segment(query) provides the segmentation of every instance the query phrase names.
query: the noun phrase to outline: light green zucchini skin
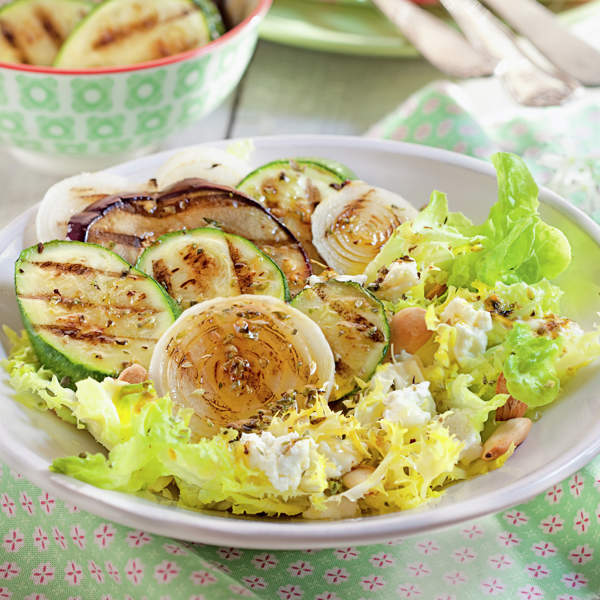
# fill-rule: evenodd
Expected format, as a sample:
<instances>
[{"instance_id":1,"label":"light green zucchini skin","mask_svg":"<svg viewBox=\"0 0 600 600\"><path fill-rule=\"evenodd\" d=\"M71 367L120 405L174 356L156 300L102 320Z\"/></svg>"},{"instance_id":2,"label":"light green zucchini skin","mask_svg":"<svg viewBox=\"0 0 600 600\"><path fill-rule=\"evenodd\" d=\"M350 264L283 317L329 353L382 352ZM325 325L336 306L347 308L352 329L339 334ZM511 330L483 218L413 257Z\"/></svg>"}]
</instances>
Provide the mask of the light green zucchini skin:
<instances>
[{"instance_id":1,"label":"light green zucchini skin","mask_svg":"<svg viewBox=\"0 0 600 600\"><path fill-rule=\"evenodd\" d=\"M331 279L306 288L292 300L292 306L303 312L319 325L331 347L336 365L335 380L337 387L332 394L336 400L355 392L358 388L355 377L365 382L370 379L378 366L384 359L389 347L390 330L384 306L378 299L356 282Z\"/></svg>"},{"instance_id":2,"label":"light green zucchini skin","mask_svg":"<svg viewBox=\"0 0 600 600\"><path fill-rule=\"evenodd\" d=\"M162 236L151 246L145 249L138 259L135 267L156 279L184 310L197 303L217 297L226 297L244 294L270 295L285 301L289 300L290 294L286 278L282 270L272 259L244 237L224 232L219 229L206 227L167 233ZM202 248L201 255L205 262L199 264L199 258L192 253ZM260 273L251 270L253 266L260 266ZM235 258L230 254L233 250L236 254ZM177 280L189 285L182 286Z\"/></svg>"},{"instance_id":3,"label":"light green zucchini skin","mask_svg":"<svg viewBox=\"0 0 600 600\"><path fill-rule=\"evenodd\" d=\"M158 283L109 250L97 245L73 241L55 241L28 248L22 251L15 264L15 287L17 295L17 301L21 316L33 348L41 364L52 371L66 385L73 387L75 382L90 377L101 380L108 376L117 376L123 368L122 364L101 368L88 353L80 355L62 350L46 338L32 320L30 311L25 305L28 299L22 297L21 292L26 285L27 266L35 262L34 258L48 259L52 263L53 253L64 250L66 255L71 255L74 261L89 252L94 252L104 256L114 268L119 269L124 279L131 276L143 282L145 292L152 292L153 299L163 312L165 317L163 326L156 331L156 338L173 323L180 314L180 310L175 301L169 297ZM127 355L121 350L122 363L136 362L148 368L152 349L150 341L148 360L139 360L140 356ZM61 275L45 278L57 286L54 292L58 292L55 297L60 299ZM85 316L85 308L80 310ZM120 319L132 318L124 316Z\"/></svg>"},{"instance_id":4,"label":"light green zucchini skin","mask_svg":"<svg viewBox=\"0 0 600 600\"><path fill-rule=\"evenodd\" d=\"M215 40L226 32L226 28L219 10L213 0L194 0L194 2L204 14L207 22L212 40Z\"/></svg>"}]
</instances>

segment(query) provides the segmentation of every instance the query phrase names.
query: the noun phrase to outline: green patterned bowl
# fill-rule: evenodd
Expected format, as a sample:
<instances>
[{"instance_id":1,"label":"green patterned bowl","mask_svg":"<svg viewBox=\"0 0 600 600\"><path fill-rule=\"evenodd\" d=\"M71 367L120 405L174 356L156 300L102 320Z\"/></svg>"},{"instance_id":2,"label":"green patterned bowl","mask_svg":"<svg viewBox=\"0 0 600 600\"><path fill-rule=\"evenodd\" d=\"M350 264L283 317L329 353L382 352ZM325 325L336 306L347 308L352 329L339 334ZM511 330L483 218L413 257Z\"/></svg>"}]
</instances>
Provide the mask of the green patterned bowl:
<instances>
[{"instance_id":1,"label":"green patterned bowl","mask_svg":"<svg viewBox=\"0 0 600 600\"><path fill-rule=\"evenodd\" d=\"M0 63L0 144L7 146L16 157L37 170L63 174L97 169L153 151L166 136L199 119L219 106L237 85L249 63L257 41L258 27L270 7L272 0L243 0L230 3L235 6L230 15L236 26L218 39L203 47L155 61L122 67L80 70L69 70Z\"/></svg>"}]
</instances>

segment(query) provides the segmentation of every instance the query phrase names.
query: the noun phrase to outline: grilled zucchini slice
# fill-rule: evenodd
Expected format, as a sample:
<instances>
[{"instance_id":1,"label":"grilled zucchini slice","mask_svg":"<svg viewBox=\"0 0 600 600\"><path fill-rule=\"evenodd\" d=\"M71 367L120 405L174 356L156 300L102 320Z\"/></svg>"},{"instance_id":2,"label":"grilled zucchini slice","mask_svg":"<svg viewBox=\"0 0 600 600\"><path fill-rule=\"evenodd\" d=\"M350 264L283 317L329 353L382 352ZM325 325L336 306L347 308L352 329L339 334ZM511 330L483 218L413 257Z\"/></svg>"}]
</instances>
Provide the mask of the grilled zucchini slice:
<instances>
[{"instance_id":1,"label":"grilled zucchini slice","mask_svg":"<svg viewBox=\"0 0 600 600\"><path fill-rule=\"evenodd\" d=\"M239 190L250 196L267 208L289 228L302 245L311 259L318 262L323 262L312 241L311 220L313 212L330 187L337 189L344 185L344 182L355 177L351 171L342 165L323 159L297 159L277 160L264 165L247 175L237 186Z\"/></svg>"},{"instance_id":2,"label":"grilled zucchini slice","mask_svg":"<svg viewBox=\"0 0 600 600\"><path fill-rule=\"evenodd\" d=\"M160 237L155 244L144 251L135 266L157 280L179 304L184 309L205 300L217 297L228 297L243 294L256 294L273 296L286 301L289 296L286 280L281 270L270 258L247 239L212 228L201 228L193 230L171 233Z\"/></svg>"},{"instance_id":3,"label":"grilled zucchini slice","mask_svg":"<svg viewBox=\"0 0 600 600\"><path fill-rule=\"evenodd\" d=\"M390 336L390 331L383 304L356 282L331 279L305 289L293 299L292 305L316 322L323 332L333 352L335 363L335 386L332 394L335 399L340 399L357 389L356 377L365 382L369 380L377 367L383 360L388 349Z\"/></svg>"},{"instance_id":4,"label":"grilled zucchini slice","mask_svg":"<svg viewBox=\"0 0 600 600\"><path fill-rule=\"evenodd\" d=\"M93 3L82 0L16 0L0 9L0 62L29 64L43 66L52 65L63 43L77 25L93 9Z\"/></svg>"},{"instance_id":5,"label":"grilled zucchini slice","mask_svg":"<svg viewBox=\"0 0 600 600\"><path fill-rule=\"evenodd\" d=\"M64 44L55 61L55 66L65 68L84 68L105 67L145 62L180 53L206 44L212 39L211 30L206 14L191 0L108 0L97 6L74 31Z\"/></svg>"},{"instance_id":6,"label":"grilled zucchini slice","mask_svg":"<svg viewBox=\"0 0 600 600\"><path fill-rule=\"evenodd\" d=\"M154 280L131 266L113 252L99 246L78 242L55 241L25 249L15 264L15 284L19 308L33 347L41 363L60 377L68 377L71 383L90 376L100 380L106 376L115 376L134 362L148 368L155 343L175 320L179 312L176 304Z\"/></svg>"}]
</instances>

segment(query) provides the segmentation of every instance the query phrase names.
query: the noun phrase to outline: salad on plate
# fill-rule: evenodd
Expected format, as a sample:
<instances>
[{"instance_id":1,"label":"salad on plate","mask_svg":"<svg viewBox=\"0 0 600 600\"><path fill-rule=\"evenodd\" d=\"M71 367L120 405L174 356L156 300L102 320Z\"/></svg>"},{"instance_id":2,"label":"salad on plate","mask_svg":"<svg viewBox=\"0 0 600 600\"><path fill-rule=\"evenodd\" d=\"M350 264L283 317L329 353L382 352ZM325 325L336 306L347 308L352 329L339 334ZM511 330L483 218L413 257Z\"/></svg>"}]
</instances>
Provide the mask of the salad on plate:
<instances>
[{"instance_id":1,"label":"salad on plate","mask_svg":"<svg viewBox=\"0 0 600 600\"><path fill-rule=\"evenodd\" d=\"M173 155L150 180L141 182L102 172L70 177L49 189L38 210L36 225L38 243L22 251L15 265L15 291L25 330L21 334L5 329L13 347L5 364L17 401L52 412L75 427L86 429L106 450L55 459L50 469L100 487L143 495L194 510L215 510L249 515L336 519L411 509L441 495L448 486L501 467L525 440L531 427L543 427L543 408L557 400L566 381L600 355L600 329L587 332L560 312L561 289L551 282L569 266L572 252L565 234L540 220L537 186L521 159L505 152L494 155L499 197L483 224L474 224L463 214L450 212L445 194L434 190L427 205L418 210L398 193L366 183L341 163L321 158L280 159L252 170L243 154L251 149L237 145L228 150L194 147Z\"/></svg>"}]
</instances>

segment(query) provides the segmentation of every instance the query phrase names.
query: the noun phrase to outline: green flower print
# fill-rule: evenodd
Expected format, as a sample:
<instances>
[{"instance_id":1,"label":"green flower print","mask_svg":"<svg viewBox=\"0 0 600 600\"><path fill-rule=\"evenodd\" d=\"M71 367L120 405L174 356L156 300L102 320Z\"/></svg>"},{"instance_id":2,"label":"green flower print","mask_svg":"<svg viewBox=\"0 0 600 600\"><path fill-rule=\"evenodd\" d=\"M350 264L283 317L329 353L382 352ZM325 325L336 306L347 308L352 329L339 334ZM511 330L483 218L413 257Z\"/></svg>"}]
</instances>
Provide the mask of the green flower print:
<instances>
[{"instance_id":1,"label":"green flower print","mask_svg":"<svg viewBox=\"0 0 600 600\"><path fill-rule=\"evenodd\" d=\"M72 107L74 111L78 113L93 112L106 112L112 108L112 99L113 79L108 78L95 78L91 80L84 78L71 80L72 100Z\"/></svg>"},{"instance_id":2,"label":"green flower print","mask_svg":"<svg viewBox=\"0 0 600 600\"><path fill-rule=\"evenodd\" d=\"M60 106L58 96L58 84L57 80L50 77L31 77L18 74L16 78L19 89L21 106L26 109L31 109L51 111L57 111Z\"/></svg>"},{"instance_id":3,"label":"green flower print","mask_svg":"<svg viewBox=\"0 0 600 600\"><path fill-rule=\"evenodd\" d=\"M8 101L8 99L5 91L4 80L4 79L1 73L0 76L0 105L6 105Z\"/></svg>"},{"instance_id":4,"label":"green flower print","mask_svg":"<svg viewBox=\"0 0 600 600\"><path fill-rule=\"evenodd\" d=\"M204 85L206 70L209 63L208 57L206 60L199 60L192 62L185 63L177 70L177 77L174 95L178 98L196 91L200 89Z\"/></svg>"},{"instance_id":5,"label":"green flower print","mask_svg":"<svg viewBox=\"0 0 600 600\"><path fill-rule=\"evenodd\" d=\"M18 136L21 135L26 135L26 132L23 114L16 112L0 111L0 133L7 133Z\"/></svg>"},{"instance_id":6,"label":"green flower print","mask_svg":"<svg viewBox=\"0 0 600 600\"><path fill-rule=\"evenodd\" d=\"M101 142L99 145L99 149L100 153L105 154L117 154L122 153L128 150L131 144L131 140L127 139L123 139L121 140Z\"/></svg>"},{"instance_id":7,"label":"green flower print","mask_svg":"<svg viewBox=\"0 0 600 600\"><path fill-rule=\"evenodd\" d=\"M136 134L144 134L151 133L163 130L167 127L169 118L172 111L172 106L168 105L160 109L152 111L143 111L137 115L137 121Z\"/></svg>"},{"instance_id":8,"label":"green flower print","mask_svg":"<svg viewBox=\"0 0 600 600\"><path fill-rule=\"evenodd\" d=\"M181 112L177 119L178 124L184 124L196 121L203 117L206 111L206 104L204 96L189 98L183 103Z\"/></svg>"},{"instance_id":9,"label":"green flower print","mask_svg":"<svg viewBox=\"0 0 600 600\"><path fill-rule=\"evenodd\" d=\"M166 70L164 69L151 74L147 73L131 75L127 81L127 93L126 106L129 108L134 108L152 106L157 104L163 99L163 87L166 76Z\"/></svg>"},{"instance_id":10,"label":"green flower print","mask_svg":"<svg viewBox=\"0 0 600 600\"><path fill-rule=\"evenodd\" d=\"M100 117L90 116L87 120L87 135L89 140L102 140L122 137L125 118L122 114L110 117Z\"/></svg>"},{"instance_id":11,"label":"green flower print","mask_svg":"<svg viewBox=\"0 0 600 600\"><path fill-rule=\"evenodd\" d=\"M62 154L68 155L79 156L86 154L88 146L86 143L62 143L58 142L54 144L56 151Z\"/></svg>"},{"instance_id":12,"label":"green flower print","mask_svg":"<svg viewBox=\"0 0 600 600\"><path fill-rule=\"evenodd\" d=\"M73 117L53 118L43 116L35 117L38 128L40 138L64 141L69 141L75 139L75 123Z\"/></svg>"},{"instance_id":13,"label":"green flower print","mask_svg":"<svg viewBox=\"0 0 600 600\"><path fill-rule=\"evenodd\" d=\"M36 152L40 152L44 151L44 147L40 141L24 138L13 138L11 141L14 145L22 149Z\"/></svg>"}]
</instances>

